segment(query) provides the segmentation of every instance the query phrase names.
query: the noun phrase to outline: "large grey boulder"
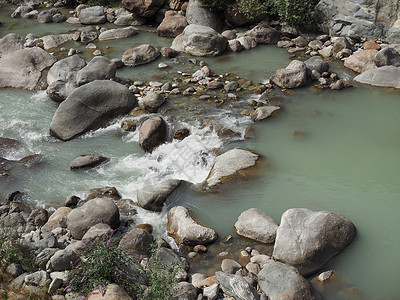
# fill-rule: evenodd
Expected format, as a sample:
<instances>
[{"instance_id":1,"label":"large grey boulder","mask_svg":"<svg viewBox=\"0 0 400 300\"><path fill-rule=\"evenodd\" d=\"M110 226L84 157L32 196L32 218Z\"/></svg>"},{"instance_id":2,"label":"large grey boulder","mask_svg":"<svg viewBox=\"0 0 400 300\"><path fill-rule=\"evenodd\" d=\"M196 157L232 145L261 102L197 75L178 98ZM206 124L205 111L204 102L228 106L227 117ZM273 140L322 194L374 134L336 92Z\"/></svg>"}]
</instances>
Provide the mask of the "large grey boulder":
<instances>
[{"instance_id":1,"label":"large grey boulder","mask_svg":"<svg viewBox=\"0 0 400 300\"><path fill-rule=\"evenodd\" d=\"M80 87L76 89L69 95L67 99L63 101L57 109L50 125L50 134L65 141L81 135L90 130L94 130L107 125L114 118L127 113L135 107L136 103L136 99L127 87L114 81L106 80L97 80Z\"/></svg>"},{"instance_id":2,"label":"large grey boulder","mask_svg":"<svg viewBox=\"0 0 400 300\"><path fill-rule=\"evenodd\" d=\"M52 265L53 270L58 271L62 271L71 269L72 266L70 262L72 261L74 264L78 259L78 255L77 257L76 253L71 250L58 250L50 259L51 267Z\"/></svg>"},{"instance_id":3,"label":"large grey boulder","mask_svg":"<svg viewBox=\"0 0 400 300\"><path fill-rule=\"evenodd\" d=\"M77 55L73 55L57 62L51 67L48 73L47 78L48 87L46 91L50 98L55 101L60 102L66 99L72 92L77 86L76 83L76 75L82 68L86 66L86 62L81 58Z\"/></svg>"},{"instance_id":4,"label":"large grey boulder","mask_svg":"<svg viewBox=\"0 0 400 300\"><path fill-rule=\"evenodd\" d=\"M307 68L307 76L310 77L313 70L315 70L319 73L321 74L324 72L328 72L329 70L329 63L319 56L313 56L304 62Z\"/></svg>"},{"instance_id":5,"label":"large grey boulder","mask_svg":"<svg viewBox=\"0 0 400 300\"><path fill-rule=\"evenodd\" d=\"M274 243L278 226L278 224L270 217L260 210L255 208L251 208L243 212L242 212L234 226L236 230L239 235L265 243L270 244Z\"/></svg>"},{"instance_id":6,"label":"large grey boulder","mask_svg":"<svg viewBox=\"0 0 400 300\"><path fill-rule=\"evenodd\" d=\"M215 273L215 274L218 281L221 287L225 294L232 297L236 300L258 300L259 298L256 289L247 282L243 277L239 275L228 274L219 271Z\"/></svg>"},{"instance_id":7,"label":"large grey boulder","mask_svg":"<svg viewBox=\"0 0 400 300\"><path fill-rule=\"evenodd\" d=\"M101 41L117 39L121 39L133 36L137 34L138 32L138 28L131 26L125 28L111 29L101 32L98 38Z\"/></svg>"},{"instance_id":8,"label":"large grey boulder","mask_svg":"<svg viewBox=\"0 0 400 300\"><path fill-rule=\"evenodd\" d=\"M360 83L380 87L389 87L400 88L400 68L393 66L385 66L377 68L368 70L356 76L353 80Z\"/></svg>"},{"instance_id":9,"label":"large grey boulder","mask_svg":"<svg viewBox=\"0 0 400 300\"><path fill-rule=\"evenodd\" d=\"M137 14L142 17L151 17L156 14L157 11L161 8L164 3L164 0L123 0L122 3L122 7L129 11Z\"/></svg>"},{"instance_id":10,"label":"large grey boulder","mask_svg":"<svg viewBox=\"0 0 400 300\"><path fill-rule=\"evenodd\" d=\"M0 59L0 88L7 87L20 88L32 90L40 88L40 80L44 69L52 65L56 60L53 56L42 49L38 47L36 47L18 50L2 56Z\"/></svg>"},{"instance_id":11,"label":"large grey boulder","mask_svg":"<svg viewBox=\"0 0 400 300\"><path fill-rule=\"evenodd\" d=\"M107 21L104 9L102 6L94 6L92 7L88 7L81 10L78 16L81 23L87 25L103 24Z\"/></svg>"},{"instance_id":12,"label":"large grey boulder","mask_svg":"<svg viewBox=\"0 0 400 300\"><path fill-rule=\"evenodd\" d=\"M6 54L10 53L14 51L20 50L24 48L24 42L25 42L23 37L17 34L13 33L9 33L2 38L0 40L0 57Z\"/></svg>"},{"instance_id":13,"label":"large grey boulder","mask_svg":"<svg viewBox=\"0 0 400 300\"><path fill-rule=\"evenodd\" d=\"M69 41L72 41L74 35L72 34L59 34L57 35L49 35L41 37L42 41L43 41L44 49L48 50L49 49L57 47Z\"/></svg>"},{"instance_id":14,"label":"large grey boulder","mask_svg":"<svg viewBox=\"0 0 400 300\"><path fill-rule=\"evenodd\" d=\"M181 181L173 179L169 179L157 184L147 186L140 190L137 195L138 205L146 209L156 211L161 211L163 205L173 191L177 188Z\"/></svg>"},{"instance_id":15,"label":"large grey boulder","mask_svg":"<svg viewBox=\"0 0 400 300\"><path fill-rule=\"evenodd\" d=\"M217 157L213 166L206 180L206 186L211 187L215 186L220 183L221 183L229 177L236 175L237 172L244 170L255 165L259 157L260 156L247 150L237 149L232 149Z\"/></svg>"},{"instance_id":16,"label":"large grey boulder","mask_svg":"<svg viewBox=\"0 0 400 300\"><path fill-rule=\"evenodd\" d=\"M352 222L341 215L337 213L326 211L320 211L316 212L305 208L296 208L287 210L282 216L280 226L278 227L276 239L273 252L273 257L278 260L296 267L302 275L306 275L314 273L333 257L342 251L349 245L356 235L356 229Z\"/></svg>"},{"instance_id":17,"label":"large grey boulder","mask_svg":"<svg viewBox=\"0 0 400 300\"><path fill-rule=\"evenodd\" d=\"M27 14L33 10L34 9L30 6L24 5L20 5L12 14L11 12L11 17L14 18L21 18L25 16Z\"/></svg>"},{"instance_id":18,"label":"large grey boulder","mask_svg":"<svg viewBox=\"0 0 400 300\"><path fill-rule=\"evenodd\" d=\"M271 300L279 300L283 299L288 300L311 300L315 299L310 283L300 275L298 271L293 267L273 260L270 260L265 263L263 268L258 274L258 282L264 294Z\"/></svg>"},{"instance_id":19,"label":"large grey boulder","mask_svg":"<svg viewBox=\"0 0 400 300\"><path fill-rule=\"evenodd\" d=\"M76 77L76 85L80 86L95 80L99 80L110 79L114 78L117 68L116 64L112 61L105 57L101 56L95 56L87 65L77 72Z\"/></svg>"},{"instance_id":20,"label":"large grey boulder","mask_svg":"<svg viewBox=\"0 0 400 300\"><path fill-rule=\"evenodd\" d=\"M223 52L227 47L227 39L210 27L199 25L191 24L186 27L183 32L179 35L173 40L171 48L176 51L183 52L196 56L214 56L219 54Z\"/></svg>"},{"instance_id":21,"label":"large grey boulder","mask_svg":"<svg viewBox=\"0 0 400 300\"><path fill-rule=\"evenodd\" d=\"M282 88L287 88L291 89L300 87L305 85L306 81L307 69L305 63L297 60L293 60L285 69L281 69L277 70L275 74L270 78L270 82Z\"/></svg>"},{"instance_id":22,"label":"large grey boulder","mask_svg":"<svg viewBox=\"0 0 400 300\"><path fill-rule=\"evenodd\" d=\"M111 199L107 198L96 198L88 201L82 206L72 210L67 217L67 227L70 231L73 238L77 239L81 239L88 230L93 226L99 223L109 224L112 229L118 228L120 222L119 215L119 211L117 207Z\"/></svg>"},{"instance_id":23,"label":"large grey boulder","mask_svg":"<svg viewBox=\"0 0 400 300\"><path fill-rule=\"evenodd\" d=\"M154 148L165 142L167 137L167 126L165 122L162 118L158 116L154 116L146 120L142 125L139 130L139 145L147 152L152 152Z\"/></svg>"},{"instance_id":24,"label":"large grey boulder","mask_svg":"<svg viewBox=\"0 0 400 300\"><path fill-rule=\"evenodd\" d=\"M217 31L218 31L222 28L222 24L220 19L217 13L211 11L203 6L202 0L190 0L186 12L186 18L188 23L210 27Z\"/></svg>"},{"instance_id":25,"label":"large grey boulder","mask_svg":"<svg viewBox=\"0 0 400 300\"><path fill-rule=\"evenodd\" d=\"M130 231L124 235L119 244L119 247L125 251L129 254L134 255L142 255L147 256L150 252L151 243L153 242L153 238L151 234L145 230L140 228L135 228Z\"/></svg>"},{"instance_id":26,"label":"large grey boulder","mask_svg":"<svg viewBox=\"0 0 400 300\"><path fill-rule=\"evenodd\" d=\"M177 12L170 10L172 11L167 11L164 18L162 22L157 28L157 32L158 36L169 37L175 37L182 33L184 29L188 24L188 23L185 17Z\"/></svg>"},{"instance_id":27,"label":"large grey boulder","mask_svg":"<svg viewBox=\"0 0 400 300\"><path fill-rule=\"evenodd\" d=\"M156 48L148 44L144 44L137 47L129 49L125 51L122 57L122 61L125 65L129 66L133 66L145 64L150 62L154 60L160 55L160 51Z\"/></svg>"},{"instance_id":28,"label":"large grey boulder","mask_svg":"<svg viewBox=\"0 0 400 300\"><path fill-rule=\"evenodd\" d=\"M67 215L71 212L71 208L67 207L60 207L50 216L47 222L46 222L41 229L44 231L48 231L49 232L56 228L60 227L62 228L66 228L66 219Z\"/></svg>"},{"instance_id":29,"label":"large grey boulder","mask_svg":"<svg viewBox=\"0 0 400 300\"><path fill-rule=\"evenodd\" d=\"M265 21L262 21L256 26L247 33L250 37L254 38L258 44L276 44L280 39L281 33L269 25L269 23Z\"/></svg>"},{"instance_id":30,"label":"large grey boulder","mask_svg":"<svg viewBox=\"0 0 400 300\"><path fill-rule=\"evenodd\" d=\"M386 47L378 52L375 56L374 61L376 66L378 67L387 66L391 66L400 67L400 55L395 49L390 47Z\"/></svg>"},{"instance_id":31,"label":"large grey boulder","mask_svg":"<svg viewBox=\"0 0 400 300\"><path fill-rule=\"evenodd\" d=\"M169 235L173 237L178 244L187 244L192 245L205 244L209 244L217 239L217 233L213 229L205 227L197 223L192 217L190 212L187 208L180 206L174 206L168 213L168 219L167 230Z\"/></svg>"},{"instance_id":32,"label":"large grey boulder","mask_svg":"<svg viewBox=\"0 0 400 300\"><path fill-rule=\"evenodd\" d=\"M164 96L160 93L156 92L154 93L150 93L143 97L143 98L141 101L142 104L145 110L146 110L149 112L153 112L153 113L157 112L160 106L164 104L165 100L166 101Z\"/></svg>"},{"instance_id":33,"label":"large grey boulder","mask_svg":"<svg viewBox=\"0 0 400 300\"><path fill-rule=\"evenodd\" d=\"M362 73L367 70L370 69L376 68L375 61L375 55L379 52L376 50L362 50L354 53L350 56L345 59L344 62L344 66L349 69L358 73Z\"/></svg>"}]
</instances>

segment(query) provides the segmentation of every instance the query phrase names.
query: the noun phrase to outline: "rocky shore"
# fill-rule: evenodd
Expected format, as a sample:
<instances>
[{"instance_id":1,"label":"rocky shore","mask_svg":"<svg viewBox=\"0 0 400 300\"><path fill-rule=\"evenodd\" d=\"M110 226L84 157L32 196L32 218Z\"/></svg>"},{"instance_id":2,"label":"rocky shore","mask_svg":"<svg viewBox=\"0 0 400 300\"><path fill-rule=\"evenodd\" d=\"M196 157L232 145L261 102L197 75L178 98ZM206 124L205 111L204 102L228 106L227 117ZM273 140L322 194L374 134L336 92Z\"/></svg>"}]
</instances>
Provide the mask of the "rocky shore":
<instances>
[{"instance_id":1,"label":"rocky shore","mask_svg":"<svg viewBox=\"0 0 400 300\"><path fill-rule=\"evenodd\" d=\"M12 32L0 39L0 88L45 89L50 99L60 102L49 129L51 135L63 141L72 140L90 131L104 127L117 117L126 116L121 125L125 131L139 131L139 144L145 152L151 153L161 144L169 142L173 130L173 138L183 140L189 133L187 128L169 128L162 107L175 96L193 97L199 100L211 100L217 105L236 100L247 93L260 94L260 99L242 111L256 121L266 119L281 108L269 104L270 95L312 84L321 89L341 90L352 85L330 70L329 60L342 60L345 67L360 74L353 81L374 86L400 88L398 78L400 59L396 24L384 28L370 21L375 29L373 36L359 34L359 19L371 17L362 15L351 24L340 25L324 22L322 28L332 34L302 34L292 27L275 21L251 24L251 20L239 20L234 16L225 15L225 22L218 16L202 7L197 0L187 2L171 1L168 6L162 1L141 1L124 0L121 8L79 5L66 16L60 9L62 1L45 8L36 2L23 3L12 13L11 18L36 19L38 23L66 22L77 26L68 33L38 37L29 33L25 38ZM156 253L165 263L185 262L178 275L179 283L174 299L319 299L319 292L336 279L333 271L318 274L324 265L348 246L356 235L355 225L343 216L333 212L294 208L283 213L279 224L265 213L255 208L244 211L234 225L237 235L251 240L254 245L267 244L273 251L261 253L253 247L247 247L235 253L224 251L218 254L221 264L213 276L190 272L189 265L196 263L213 243L223 240L216 231L199 223L188 208L176 205L169 210L167 230L170 240L164 241L153 235L150 224L130 224L128 216L135 213L135 207L160 212L181 184L181 180L168 180L147 187L140 191L136 200L122 199L117 190L109 187L95 190L85 199L69 196L63 206L56 209L37 208L26 202L22 193L15 192L2 199L0 210L1 230L9 228L17 232L19 242L30 249L35 267L26 273L20 264L13 263L5 267L7 283L0 292L12 299L24 299L25 295L31 293L54 299L81 299L89 295L78 295L69 289L67 278L72 267L70 263L79 259L85 246L113 229L120 238L119 248L129 254L151 259L149 248L154 241L159 247ZM216 56L227 51L234 52L250 50L260 44L274 45L287 49L294 59L286 68L277 70L268 83L256 85L231 74L216 74L202 61L188 57ZM211 192L254 174L264 158L248 150L232 149L218 156L201 188L205 192ZM179 81L163 82L141 82L118 78L116 74L119 68L129 68L155 61L160 57L188 59L197 70L192 73L179 72ZM159 48L146 44L126 50L120 59L110 59L103 55L94 43L127 38L140 34L139 26L156 21L158 36L174 38L170 47ZM83 154L70 163L71 170L92 168L106 162L110 158ZM105 290L105 299L134 299L138 296L111 282ZM28 162L0 159L0 174L5 181L16 166L25 167ZM93 50L93 58L86 62L75 48L62 48L70 40ZM11 150L20 142L0 137L5 152ZM144 115L139 125L128 117ZM105 27L106 22L120 27L112 29ZM168 69L168 64L160 63L158 69ZM326 1L321 1L317 8L323 10ZM99 294L92 294L88 299L97 299ZM223 258L234 254L238 259Z\"/></svg>"}]
</instances>

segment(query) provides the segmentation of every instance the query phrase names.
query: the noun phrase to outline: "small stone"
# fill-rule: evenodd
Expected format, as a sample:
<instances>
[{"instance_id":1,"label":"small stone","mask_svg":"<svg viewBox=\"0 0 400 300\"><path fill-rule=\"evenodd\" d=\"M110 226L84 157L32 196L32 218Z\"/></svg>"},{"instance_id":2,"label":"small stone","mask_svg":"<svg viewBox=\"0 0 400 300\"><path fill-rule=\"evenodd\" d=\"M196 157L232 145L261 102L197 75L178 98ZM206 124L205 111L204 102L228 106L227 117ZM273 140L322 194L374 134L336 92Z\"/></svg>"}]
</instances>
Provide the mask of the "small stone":
<instances>
[{"instance_id":1,"label":"small stone","mask_svg":"<svg viewBox=\"0 0 400 300\"><path fill-rule=\"evenodd\" d=\"M89 49L97 49L96 45L92 43L90 43L84 48Z\"/></svg>"},{"instance_id":2,"label":"small stone","mask_svg":"<svg viewBox=\"0 0 400 300\"><path fill-rule=\"evenodd\" d=\"M67 197L64 203L64 206L68 207L72 207L76 206L81 199L80 198L80 197L73 195Z\"/></svg>"},{"instance_id":3,"label":"small stone","mask_svg":"<svg viewBox=\"0 0 400 300\"><path fill-rule=\"evenodd\" d=\"M334 274L334 271L330 270L325 272L324 272L320 274L319 273L318 280L323 283L327 280L331 278Z\"/></svg>"},{"instance_id":4,"label":"small stone","mask_svg":"<svg viewBox=\"0 0 400 300\"><path fill-rule=\"evenodd\" d=\"M93 55L97 56L102 55L101 51L98 49L97 50L93 52Z\"/></svg>"},{"instance_id":5,"label":"small stone","mask_svg":"<svg viewBox=\"0 0 400 300\"><path fill-rule=\"evenodd\" d=\"M196 252L201 253L207 252L207 250L206 246L202 245L197 245L192 249Z\"/></svg>"},{"instance_id":6,"label":"small stone","mask_svg":"<svg viewBox=\"0 0 400 300\"><path fill-rule=\"evenodd\" d=\"M197 254L198 256L198 253L193 251L188 253L188 258L191 259L195 258L196 256Z\"/></svg>"},{"instance_id":7,"label":"small stone","mask_svg":"<svg viewBox=\"0 0 400 300\"><path fill-rule=\"evenodd\" d=\"M132 132L136 130L137 125L135 121L131 120L124 120L123 122L122 120L121 127L124 131L128 131Z\"/></svg>"}]
</instances>

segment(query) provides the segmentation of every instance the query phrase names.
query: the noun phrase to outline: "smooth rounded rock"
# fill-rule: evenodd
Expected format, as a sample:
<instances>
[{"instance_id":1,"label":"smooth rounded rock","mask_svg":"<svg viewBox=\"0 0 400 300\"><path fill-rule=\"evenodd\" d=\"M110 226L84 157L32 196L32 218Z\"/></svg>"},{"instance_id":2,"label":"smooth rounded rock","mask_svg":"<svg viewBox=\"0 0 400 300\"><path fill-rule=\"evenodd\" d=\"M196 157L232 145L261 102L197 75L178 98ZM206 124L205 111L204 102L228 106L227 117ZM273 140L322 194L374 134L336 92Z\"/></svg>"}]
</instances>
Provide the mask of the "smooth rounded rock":
<instances>
[{"instance_id":1,"label":"smooth rounded rock","mask_svg":"<svg viewBox=\"0 0 400 300\"><path fill-rule=\"evenodd\" d=\"M167 37L175 37L182 33L184 29L188 24L186 17L175 11L167 11L164 18L162 22L157 28L157 32L158 36Z\"/></svg>"},{"instance_id":2,"label":"smooth rounded rock","mask_svg":"<svg viewBox=\"0 0 400 300\"><path fill-rule=\"evenodd\" d=\"M129 254L134 255L134 254L148 256L150 252L150 247L153 241L153 238L151 234L145 230L140 228L135 228L130 231L124 235L119 244L119 247L125 251Z\"/></svg>"},{"instance_id":3,"label":"smooth rounded rock","mask_svg":"<svg viewBox=\"0 0 400 300\"><path fill-rule=\"evenodd\" d=\"M93 7L88 7L81 10L78 17L79 17L79 21L83 24L90 25L101 24L106 23L107 19L104 10L105 9L101 6L91 6Z\"/></svg>"},{"instance_id":4,"label":"smooth rounded rock","mask_svg":"<svg viewBox=\"0 0 400 300\"><path fill-rule=\"evenodd\" d=\"M167 126L164 120L158 116L154 116L156 117L151 117L145 121L142 125L139 130L139 145L147 152L152 152L154 148L155 148L166 141L167 135L166 137L167 131Z\"/></svg>"},{"instance_id":5,"label":"smooth rounded rock","mask_svg":"<svg viewBox=\"0 0 400 300\"><path fill-rule=\"evenodd\" d=\"M294 59L285 69L278 69L275 74L270 78L270 82L282 88L287 88L291 89L300 87L305 85L306 81L306 74L307 68L304 62L299 61Z\"/></svg>"},{"instance_id":6,"label":"smooth rounded rock","mask_svg":"<svg viewBox=\"0 0 400 300\"><path fill-rule=\"evenodd\" d=\"M157 93L151 93L146 95L142 100L142 104L147 111L149 112L153 112L153 113L157 112L160 106L164 104L165 100L166 101L164 96L162 94L155 92Z\"/></svg>"},{"instance_id":7,"label":"smooth rounded rock","mask_svg":"<svg viewBox=\"0 0 400 300\"><path fill-rule=\"evenodd\" d=\"M160 55L160 51L154 47L148 44L144 44L137 47L129 49L125 51L122 57L122 61L125 65L129 66L133 66L145 64L150 62L154 60Z\"/></svg>"},{"instance_id":8,"label":"smooth rounded rock","mask_svg":"<svg viewBox=\"0 0 400 300\"><path fill-rule=\"evenodd\" d=\"M93 168L109 160L108 158L102 156L90 155L80 155L72 160L70 164L70 169L73 170L85 168Z\"/></svg>"},{"instance_id":9,"label":"smooth rounded rock","mask_svg":"<svg viewBox=\"0 0 400 300\"><path fill-rule=\"evenodd\" d=\"M138 32L138 28L131 26L125 28L111 29L101 32L98 38L101 41L117 39L121 39L133 36L137 34Z\"/></svg>"},{"instance_id":10,"label":"smooth rounded rock","mask_svg":"<svg viewBox=\"0 0 400 300\"><path fill-rule=\"evenodd\" d=\"M168 198L179 185L181 181L179 180L170 179L160 182L162 183L147 186L140 190L137 195L138 205L146 209L156 211L161 211L163 205Z\"/></svg>"},{"instance_id":11,"label":"smooth rounded rock","mask_svg":"<svg viewBox=\"0 0 400 300\"><path fill-rule=\"evenodd\" d=\"M93 81L98 80L103 80L110 79L114 78L117 68L115 63L107 58L102 56L97 56L92 59L87 65L77 72L76 77L76 85L80 86Z\"/></svg>"}]
</instances>

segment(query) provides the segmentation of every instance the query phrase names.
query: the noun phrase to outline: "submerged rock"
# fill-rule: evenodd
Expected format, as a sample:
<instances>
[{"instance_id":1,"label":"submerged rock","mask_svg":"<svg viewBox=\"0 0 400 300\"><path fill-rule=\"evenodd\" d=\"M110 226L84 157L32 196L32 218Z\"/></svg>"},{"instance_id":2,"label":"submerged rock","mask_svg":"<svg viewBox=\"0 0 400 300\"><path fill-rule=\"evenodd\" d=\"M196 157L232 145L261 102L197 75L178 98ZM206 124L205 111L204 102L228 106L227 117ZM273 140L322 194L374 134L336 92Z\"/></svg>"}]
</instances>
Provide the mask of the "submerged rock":
<instances>
[{"instance_id":1,"label":"submerged rock","mask_svg":"<svg viewBox=\"0 0 400 300\"><path fill-rule=\"evenodd\" d=\"M167 230L169 235L173 237L178 244L190 244L188 245L209 244L217 239L217 233L213 229L205 227L199 224L194 220L190 214L190 212L187 208L180 206L174 206L168 213L168 219Z\"/></svg>"},{"instance_id":2,"label":"submerged rock","mask_svg":"<svg viewBox=\"0 0 400 300\"><path fill-rule=\"evenodd\" d=\"M184 52L196 56L215 56L223 52L227 47L227 39L210 27L199 25L191 24L184 29L184 31L173 40L171 48L175 50L180 52Z\"/></svg>"},{"instance_id":3,"label":"submerged rock","mask_svg":"<svg viewBox=\"0 0 400 300\"><path fill-rule=\"evenodd\" d=\"M323 211L316 212L305 208L294 208L286 211L282 216L280 225L277 231L276 241L274 246L273 257L278 260L289 264L297 268L302 275L308 275L314 273L333 257L342 251L349 245L356 235L356 230L354 224L338 213Z\"/></svg>"},{"instance_id":4,"label":"submerged rock","mask_svg":"<svg viewBox=\"0 0 400 300\"><path fill-rule=\"evenodd\" d=\"M209 187L213 187L242 170L244 170L255 165L259 157L260 156L247 150L237 149L232 149L217 157L208 177L206 180L206 185Z\"/></svg>"},{"instance_id":5,"label":"submerged rock","mask_svg":"<svg viewBox=\"0 0 400 300\"><path fill-rule=\"evenodd\" d=\"M158 116L154 116L146 120L142 125L139 130L139 145L147 152L152 152L154 148L165 142L167 137L167 126L165 122L162 118Z\"/></svg>"},{"instance_id":6,"label":"submerged rock","mask_svg":"<svg viewBox=\"0 0 400 300\"><path fill-rule=\"evenodd\" d=\"M126 86L113 81L107 80L97 80L80 87L76 89L70 94L66 100L62 102L56 111L50 126L50 134L65 141L69 140L81 135L90 130L94 130L107 125L111 120L120 115L129 113L136 105L136 99Z\"/></svg>"},{"instance_id":7,"label":"submerged rock","mask_svg":"<svg viewBox=\"0 0 400 300\"><path fill-rule=\"evenodd\" d=\"M147 186L139 191L137 197L138 205L146 209L156 211L161 211L163 205L167 199L171 194L179 185L181 181L179 180L170 179L162 182L158 184Z\"/></svg>"},{"instance_id":8,"label":"submerged rock","mask_svg":"<svg viewBox=\"0 0 400 300\"><path fill-rule=\"evenodd\" d=\"M0 59L0 88L7 87L20 88L32 90L35 89L40 88L40 80L44 69L52 65L57 60L43 49L36 47L18 50L2 56Z\"/></svg>"}]
</instances>

